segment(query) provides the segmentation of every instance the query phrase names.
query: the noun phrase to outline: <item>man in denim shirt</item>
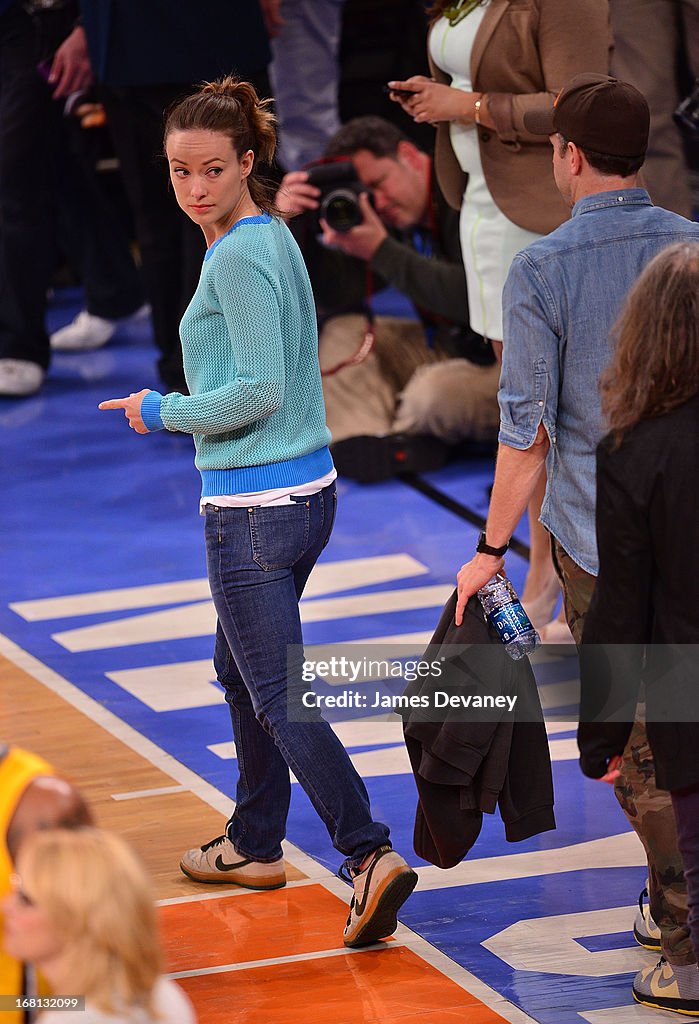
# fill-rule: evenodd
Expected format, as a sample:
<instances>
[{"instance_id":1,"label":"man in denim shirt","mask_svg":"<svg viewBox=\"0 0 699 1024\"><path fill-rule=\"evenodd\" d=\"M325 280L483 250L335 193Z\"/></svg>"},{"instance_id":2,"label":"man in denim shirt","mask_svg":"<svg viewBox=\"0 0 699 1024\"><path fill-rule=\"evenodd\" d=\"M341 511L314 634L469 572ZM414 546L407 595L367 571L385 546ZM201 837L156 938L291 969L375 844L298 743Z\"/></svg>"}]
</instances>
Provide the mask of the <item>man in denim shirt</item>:
<instances>
[{"instance_id":1,"label":"man in denim shirt","mask_svg":"<svg viewBox=\"0 0 699 1024\"><path fill-rule=\"evenodd\" d=\"M652 205L649 194L636 184L647 146L649 113L646 101L634 87L602 75L586 74L574 77L561 92L554 107L528 112L524 123L533 134L548 134L553 148L553 169L558 189L572 207L571 219L515 256L504 291L504 348L499 397L501 416L497 465L486 530L480 537L475 557L459 570L456 621L460 622L467 599L503 567L503 553L545 467L548 482L540 519L551 534L554 562L563 583L567 618L577 644L580 640L598 569L595 532L595 451L606 430L601 415L599 382L611 356L610 334L627 294L647 263L662 249L675 242L699 238L699 225ZM668 995L679 1011L699 1012L699 976L686 925L686 895L669 794L656 790L652 757L641 720L634 728L620 765L610 763L606 781L616 780L617 797L648 853L652 914L660 928L667 966L643 970L634 981L634 996L644 1003L668 1008ZM636 923L639 941L655 928L646 916Z\"/></svg>"}]
</instances>

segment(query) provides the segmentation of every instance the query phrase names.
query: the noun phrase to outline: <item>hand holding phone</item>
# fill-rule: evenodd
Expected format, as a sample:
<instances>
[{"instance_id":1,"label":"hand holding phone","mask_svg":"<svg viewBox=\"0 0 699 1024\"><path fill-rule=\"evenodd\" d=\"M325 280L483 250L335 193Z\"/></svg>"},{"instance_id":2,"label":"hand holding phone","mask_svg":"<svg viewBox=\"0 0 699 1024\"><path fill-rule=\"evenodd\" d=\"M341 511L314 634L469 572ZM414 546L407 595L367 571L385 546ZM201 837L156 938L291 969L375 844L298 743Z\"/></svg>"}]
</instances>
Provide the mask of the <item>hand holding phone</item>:
<instances>
[{"instance_id":1,"label":"hand holding phone","mask_svg":"<svg viewBox=\"0 0 699 1024\"><path fill-rule=\"evenodd\" d=\"M407 98L416 94L416 90L403 89L399 88L391 88L388 84L383 86L383 92L388 95L394 94L403 98Z\"/></svg>"}]
</instances>

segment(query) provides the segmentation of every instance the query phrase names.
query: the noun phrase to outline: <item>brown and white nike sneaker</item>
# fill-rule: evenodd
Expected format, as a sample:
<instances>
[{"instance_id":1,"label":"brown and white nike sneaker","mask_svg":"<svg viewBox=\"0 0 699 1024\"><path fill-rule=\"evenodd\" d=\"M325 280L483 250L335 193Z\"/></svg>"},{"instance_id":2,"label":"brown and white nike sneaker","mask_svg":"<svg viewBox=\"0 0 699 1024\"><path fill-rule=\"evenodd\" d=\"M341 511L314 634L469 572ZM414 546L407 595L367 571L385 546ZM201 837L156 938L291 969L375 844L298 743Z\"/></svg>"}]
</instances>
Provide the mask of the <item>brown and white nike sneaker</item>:
<instances>
[{"instance_id":1,"label":"brown and white nike sneaker","mask_svg":"<svg viewBox=\"0 0 699 1024\"><path fill-rule=\"evenodd\" d=\"M348 876L341 873L341 877L352 882L354 890L347 922L344 932L344 945L353 948L367 945L393 934L397 927L397 912L412 892L418 880L417 874L400 855L395 852L390 845L382 845L374 851L368 864L360 871L353 872Z\"/></svg>"},{"instance_id":2,"label":"brown and white nike sneaker","mask_svg":"<svg viewBox=\"0 0 699 1024\"><path fill-rule=\"evenodd\" d=\"M223 834L201 847L188 850L183 856L180 862L180 867L184 874L195 881L212 884L234 884L248 889L267 890L283 887L287 882L283 859L268 863L256 861L242 857L235 849L228 836Z\"/></svg>"}]
</instances>

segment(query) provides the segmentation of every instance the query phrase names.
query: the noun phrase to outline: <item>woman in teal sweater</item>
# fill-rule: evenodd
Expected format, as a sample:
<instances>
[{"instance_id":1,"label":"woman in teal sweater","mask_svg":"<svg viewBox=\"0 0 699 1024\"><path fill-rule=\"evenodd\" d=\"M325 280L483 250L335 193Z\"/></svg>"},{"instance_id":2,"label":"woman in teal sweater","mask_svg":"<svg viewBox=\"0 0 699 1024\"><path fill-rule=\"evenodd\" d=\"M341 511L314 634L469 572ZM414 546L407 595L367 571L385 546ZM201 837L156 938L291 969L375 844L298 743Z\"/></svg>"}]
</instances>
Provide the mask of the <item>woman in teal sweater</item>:
<instances>
[{"instance_id":1,"label":"woman in teal sweater","mask_svg":"<svg viewBox=\"0 0 699 1024\"><path fill-rule=\"evenodd\" d=\"M417 875L390 846L388 827L372 819L367 790L333 731L317 711L304 712L302 721L290 721L288 701L300 696L303 649L298 603L311 570L328 541L335 516L336 494L318 363L315 308L307 272L294 239L282 221L268 212L274 209L270 190L256 177L256 158L269 163L275 147L274 119L249 83L230 78L206 85L169 112L165 130L165 146L177 203L202 228L208 248L197 290L180 324L188 396L147 391L101 403L101 409L122 409L135 432L144 433L163 428L192 433L201 477L209 581L218 619L214 664L231 712L239 769L235 808L223 835L184 854L180 867L197 881L271 890L286 884L282 847L290 798L289 767L303 786L346 862L355 892L343 940L347 946L364 945L395 931L396 913L415 885Z\"/></svg>"}]
</instances>

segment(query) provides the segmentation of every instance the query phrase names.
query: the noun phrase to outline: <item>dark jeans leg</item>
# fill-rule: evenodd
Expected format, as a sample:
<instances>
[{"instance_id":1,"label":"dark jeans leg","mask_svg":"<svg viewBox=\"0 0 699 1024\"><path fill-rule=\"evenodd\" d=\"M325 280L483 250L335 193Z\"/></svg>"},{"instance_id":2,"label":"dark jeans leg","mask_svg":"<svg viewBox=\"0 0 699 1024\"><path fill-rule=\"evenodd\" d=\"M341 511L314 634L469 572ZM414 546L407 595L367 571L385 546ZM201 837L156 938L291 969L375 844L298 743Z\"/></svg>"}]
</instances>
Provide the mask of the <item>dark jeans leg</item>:
<instances>
[{"instance_id":1,"label":"dark jeans leg","mask_svg":"<svg viewBox=\"0 0 699 1024\"><path fill-rule=\"evenodd\" d=\"M180 319L196 287L205 249L203 234L178 207L170 186L167 165L163 155L163 115L168 106L186 90L173 88L144 87L119 90L105 90L103 97L126 190L134 212L136 232L140 248L145 291L152 308L153 327L156 343L161 353L158 365L162 378L168 386L178 387L183 379L182 356L179 334Z\"/></svg>"},{"instance_id":2,"label":"dark jeans leg","mask_svg":"<svg viewBox=\"0 0 699 1024\"><path fill-rule=\"evenodd\" d=\"M33 22L18 3L0 17L0 357L25 360L47 368L51 356L44 324L46 293L55 257L53 187L56 169L54 162L59 112L52 100L48 87L36 71L37 43Z\"/></svg>"},{"instance_id":3,"label":"dark jeans leg","mask_svg":"<svg viewBox=\"0 0 699 1024\"><path fill-rule=\"evenodd\" d=\"M308 720L294 721L288 707L289 687L299 684L302 656L302 637L298 603L308 576L330 535L334 517L335 489L333 485L297 504L249 509L207 507L206 524L207 561L210 585L220 625L217 637L217 670L226 667L222 682L231 711L241 767L237 806L228 827L228 836L241 854L263 861L278 859L285 830L289 798L288 765L294 773L325 824L335 847L355 864L388 839L388 827L372 820L367 791L338 738L319 712L309 714ZM232 659L227 659L220 647L224 636Z\"/></svg>"},{"instance_id":4,"label":"dark jeans leg","mask_svg":"<svg viewBox=\"0 0 699 1024\"><path fill-rule=\"evenodd\" d=\"M118 200L118 189L110 190L103 174L96 169L99 152L99 138L93 129L84 130L75 117L65 118L62 127L62 138L68 175L64 174L58 218L59 239L69 259L80 273L85 291L85 305L89 313L99 317L114 319L129 316L144 303L144 292L139 271L134 261L130 246L131 239Z\"/></svg>"},{"instance_id":5,"label":"dark jeans leg","mask_svg":"<svg viewBox=\"0 0 699 1024\"><path fill-rule=\"evenodd\" d=\"M678 844L684 864L684 875L687 887L689 912L688 919L691 940L695 957L699 961L699 785L670 793L677 825Z\"/></svg>"},{"instance_id":6,"label":"dark jeans leg","mask_svg":"<svg viewBox=\"0 0 699 1024\"><path fill-rule=\"evenodd\" d=\"M265 730L256 717L250 694L241 675L219 622L217 629L214 663L217 678L223 687L230 712L236 749L239 775L236 790L236 806L227 830L239 853L259 861L277 860L282 854L281 843L286 833L286 824L291 794L289 768L274 740L272 734ZM252 749L256 753L247 756Z\"/></svg>"}]
</instances>

